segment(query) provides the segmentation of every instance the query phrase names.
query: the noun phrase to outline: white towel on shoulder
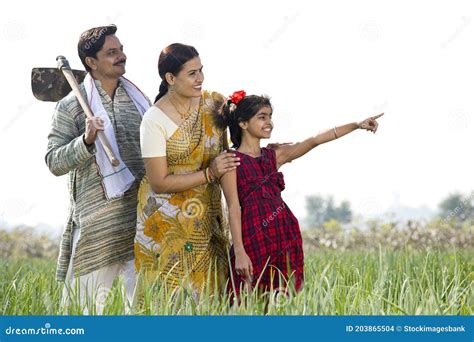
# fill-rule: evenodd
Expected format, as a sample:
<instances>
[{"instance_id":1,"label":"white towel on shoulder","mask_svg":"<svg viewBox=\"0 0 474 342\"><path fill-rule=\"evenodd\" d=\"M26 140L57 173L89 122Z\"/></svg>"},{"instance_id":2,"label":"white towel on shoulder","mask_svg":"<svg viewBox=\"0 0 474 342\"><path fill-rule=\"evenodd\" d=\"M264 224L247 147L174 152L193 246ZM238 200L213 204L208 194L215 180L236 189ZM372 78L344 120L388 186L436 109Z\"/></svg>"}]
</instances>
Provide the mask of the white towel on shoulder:
<instances>
[{"instance_id":1,"label":"white towel on shoulder","mask_svg":"<svg viewBox=\"0 0 474 342\"><path fill-rule=\"evenodd\" d=\"M120 197L127 191L134 182L135 178L122 160L120 156L118 145L116 139L114 130L109 117L101 102L99 93L97 89L93 78L88 73L84 79L84 83L88 102L94 116L102 118L104 122L104 134L107 138L116 157L121 163L116 167L112 166L99 139L95 140L96 148L96 159L101 176L105 194L108 200ZM142 116L149 107L149 102L142 92L131 82L122 76L121 81L125 90Z\"/></svg>"}]
</instances>

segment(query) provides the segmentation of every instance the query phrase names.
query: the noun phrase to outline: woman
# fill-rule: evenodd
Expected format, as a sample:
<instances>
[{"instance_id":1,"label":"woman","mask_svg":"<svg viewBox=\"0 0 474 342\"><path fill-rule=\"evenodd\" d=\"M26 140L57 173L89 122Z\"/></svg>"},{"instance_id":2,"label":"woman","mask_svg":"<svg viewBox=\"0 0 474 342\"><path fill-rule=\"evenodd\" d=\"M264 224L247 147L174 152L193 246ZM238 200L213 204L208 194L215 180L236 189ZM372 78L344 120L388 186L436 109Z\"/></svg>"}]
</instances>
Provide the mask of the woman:
<instances>
[{"instance_id":1,"label":"woman","mask_svg":"<svg viewBox=\"0 0 474 342\"><path fill-rule=\"evenodd\" d=\"M172 290L180 285L191 286L195 294L200 293L210 278L211 291L215 286L222 290L227 280L228 267L227 254L228 247L227 220L222 210L220 186L216 182L223 174L236 168L239 160L233 153L221 153L227 146L224 130L215 127L215 117L225 98L218 93L201 90L204 78L201 61L195 47L173 43L161 52L158 64L159 74L162 80L159 93L154 104L144 115L141 127L141 146L146 172L139 189L137 213L137 232L135 240L136 269L145 273L147 282L158 279Z\"/></svg>"}]
</instances>

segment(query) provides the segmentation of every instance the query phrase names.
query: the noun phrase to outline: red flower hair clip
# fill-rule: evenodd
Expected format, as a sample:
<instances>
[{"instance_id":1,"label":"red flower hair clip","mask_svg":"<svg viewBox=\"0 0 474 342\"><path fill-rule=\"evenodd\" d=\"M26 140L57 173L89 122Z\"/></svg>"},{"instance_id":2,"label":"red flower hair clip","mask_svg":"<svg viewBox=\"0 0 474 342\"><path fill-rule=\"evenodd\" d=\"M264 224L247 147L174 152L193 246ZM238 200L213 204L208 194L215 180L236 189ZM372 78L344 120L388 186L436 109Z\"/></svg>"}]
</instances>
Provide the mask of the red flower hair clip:
<instances>
[{"instance_id":1,"label":"red flower hair clip","mask_svg":"<svg viewBox=\"0 0 474 342\"><path fill-rule=\"evenodd\" d=\"M242 90L238 91L235 91L230 97L229 95L228 101L230 101L234 104L236 105L246 96L246 92Z\"/></svg>"}]
</instances>

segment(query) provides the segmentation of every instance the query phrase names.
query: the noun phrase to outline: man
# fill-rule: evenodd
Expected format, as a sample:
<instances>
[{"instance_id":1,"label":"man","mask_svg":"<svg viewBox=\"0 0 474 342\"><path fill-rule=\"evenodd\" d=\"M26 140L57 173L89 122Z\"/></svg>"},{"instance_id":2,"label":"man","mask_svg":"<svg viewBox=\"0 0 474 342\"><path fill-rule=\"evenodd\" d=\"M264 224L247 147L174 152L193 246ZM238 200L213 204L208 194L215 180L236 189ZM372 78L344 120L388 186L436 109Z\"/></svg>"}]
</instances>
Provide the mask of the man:
<instances>
[{"instance_id":1,"label":"man","mask_svg":"<svg viewBox=\"0 0 474 342\"><path fill-rule=\"evenodd\" d=\"M101 313L105 300L115 278L121 275L127 300L131 301L135 283L135 275L133 261L134 253L133 248L136 225L136 212L138 186L145 172L140 150L140 125L142 116L151 103L131 82L124 78L126 58L122 45L116 35L116 25L88 29L80 37L78 45L79 56L88 74L81 85L81 91L96 116L92 119L86 117L75 95L71 93L58 103L53 116L52 127L48 137L48 148L45 159L50 171L57 176L69 174L70 207L67 224L63 233L56 275L57 279L65 282L64 300L73 296L79 298L85 312L90 312L94 306L85 303L96 302L96 312ZM111 166L98 135L101 130L108 139L120 162L118 167Z\"/></svg>"}]
</instances>

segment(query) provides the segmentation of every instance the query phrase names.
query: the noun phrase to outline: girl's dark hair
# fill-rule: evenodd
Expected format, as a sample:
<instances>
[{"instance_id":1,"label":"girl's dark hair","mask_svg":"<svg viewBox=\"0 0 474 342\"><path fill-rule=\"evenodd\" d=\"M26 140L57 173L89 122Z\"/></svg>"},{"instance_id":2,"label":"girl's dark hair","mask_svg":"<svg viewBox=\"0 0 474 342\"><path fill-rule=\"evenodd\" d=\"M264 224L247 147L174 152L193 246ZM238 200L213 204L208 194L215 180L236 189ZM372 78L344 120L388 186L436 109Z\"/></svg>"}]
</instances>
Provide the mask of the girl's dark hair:
<instances>
[{"instance_id":1,"label":"girl's dark hair","mask_svg":"<svg viewBox=\"0 0 474 342\"><path fill-rule=\"evenodd\" d=\"M166 73L171 73L176 76L181 70L184 64L190 60L194 58L200 56L196 49L192 46L182 44L178 43L175 43L168 46L161 51L158 62L158 69L159 75L162 80L159 88L159 92L155 99L155 103L157 101L167 93L168 89L168 84L165 77Z\"/></svg>"},{"instance_id":2,"label":"girl's dark hair","mask_svg":"<svg viewBox=\"0 0 474 342\"><path fill-rule=\"evenodd\" d=\"M217 116L217 123L218 127L223 128L229 127L231 140L235 149L240 146L242 138L242 130L238 123L248 121L256 115L261 108L266 107L272 107L269 97L265 96L250 95L244 97L237 105L233 104L231 100L227 100L222 107L220 115Z\"/></svg>"}]
</instances>

